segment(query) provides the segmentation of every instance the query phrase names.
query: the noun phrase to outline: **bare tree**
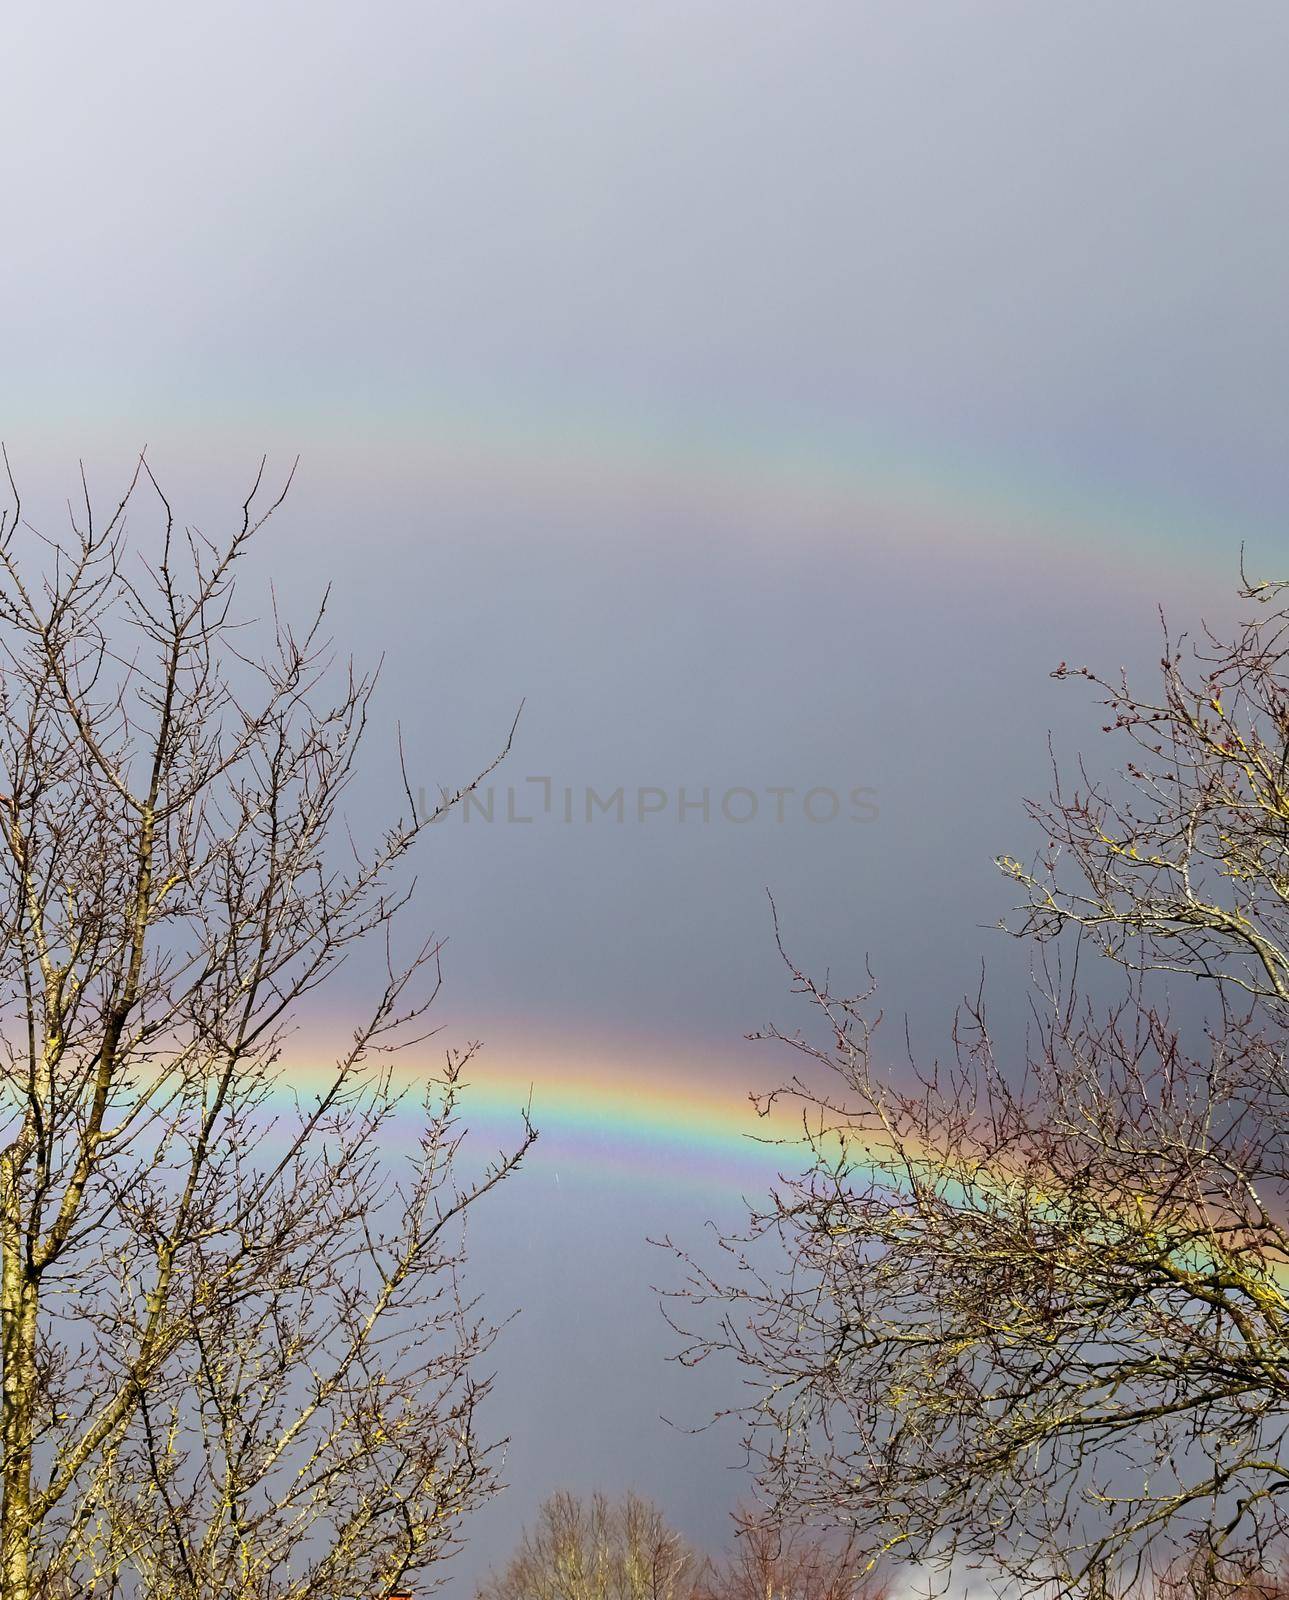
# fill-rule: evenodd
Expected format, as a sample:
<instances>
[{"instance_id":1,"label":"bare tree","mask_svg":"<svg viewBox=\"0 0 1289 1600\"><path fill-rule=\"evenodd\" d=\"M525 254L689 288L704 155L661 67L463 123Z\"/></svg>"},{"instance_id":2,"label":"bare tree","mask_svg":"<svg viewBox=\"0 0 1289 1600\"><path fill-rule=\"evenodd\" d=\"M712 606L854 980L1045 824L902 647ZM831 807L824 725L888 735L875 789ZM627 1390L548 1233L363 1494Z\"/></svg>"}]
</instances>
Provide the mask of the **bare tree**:
<instances>
[{"instance_id":1,"label":"bare tree","mask_svg":"<svg viewBox=\"0 0 1289 1600\"><path fill-rule=\"evenodd\" d=\"M829 1539L799 1525L783 1525L746 1512L735 1514L738 1534L732 1555L706 1563L695 1591L694 1600L884 1600L890 1589L884 1578L873 1573L853 1539Z\"/></svg>"},{"instance_id":2,"label":"bare tree","mask_svg":"<svg viewBox=\"0 0 1289 1600\"><path fill-rule=\"evenodd\" d=\"M799 1106L808 1171L782 1182L742 1235L722 1240L729 1268L687 1256L687 1361L724 1351L742 1365L753 1397L737 1409L762 1483L777 1514L843 1526L871 1552L913 1562L974 1560L1039 1587L1122 1587L1183 1550L1192 1588L1247 1586L1283 1546L1289 1502L1289 1108L1284 1029L1289 893L1289 615L1280 585L1244 589L1262 608L1228 645L1207 638L1189 675L1180 649L1165 644L1162 695L1141 701L1123 683L1108 689L1114 730L1137 742L1121 784L1082 783L1034 809L1049 845L1032 870L1007 857L1001 865L1028 893L1021 935L1039 941L1039 983L1025 1060L999 1059L979 999L960 1014L949 1062L890 1068L876 1052L871 992L841 997L788 963L794 988L811 1003L820 1032L769 1033L801 1053L803 1067L776 1096ZM1127 993L1106 1008L1081 993L1076 964L1049 940L1069 927L1129 970ZM1157 969L1213 980L1206 1022L1173 1023Z\"/></svg>"},{"instance_id":3,"label":"bare tree","mask_svg":"<svg viewBox=\"0 0 1289 1600\"><path fill-rule=\"evenodd\" d=\"M829 1540L801 1526L784 1527L743 1511L734 1515L738 1534L732 1554L720 1560L701 1557L667 1522L658 1507L631 1492L616 1503L599 1494L586 1501L561 1491L542 1504L535 1528L524 1531L518 1549L500 1574L491 1576L478 1592L480 1600L881 1600L887 1591L884 1581L874 1577L852 1542Z\"/></svg>"},{"instance_id":4,"label":"bare tree","mask_svg":"<svg viewBox=\"0 0 1289 1600\"><path fill-rule=\"evenodd\" d=\"M341 809L367 718L374 680L333 664L318 616L299 634L274 613L260 650L234 608L234 568L283 496L264 502L258 476L230 537L218 544L177 525L144 462L112 514L99 523L87 492L65 538L39 540L14 505L0 523L0 831L0 993L5 1051L0 1077L0 1320L3 1378L0 1586L5 1596L344 1597L388 1594L452 1549L462 1515L494 1486L495 1452L475 1435L475 1410L488 1381L477 1365L495 1334L461 1286L464 1215L513 1170L534 1136L525 1119L515 1148L465 1181L457 1175L469 1050L427 1086L419 1150L394 1163L386 1136L400 1099L388 1056L425 1035L424 1014L438 987L438 942L418 939L402 961L390 937L412 894L400 866L428 822L411 802L369 850L350 838ZM290 1098L279 1060L284 1037L309 996L370 940L383 947L385 969L371 1013L357 1022L316 1093ZM130 554L125 517L146 490L160 511L152 560Z\"/></svg>"},{"instance_id":5,"label":"bare tree","mask_svg":"<svg viewBox=\"0 0 1289 1600\"><path fill-rule=\"evenodd\" d=\"M1143 699L1122 676L1116 683L1061 663L1053 677L1081 677L1102 689L1112 719L1103 730L1125 734L1137 747L1124 772L1128 784L1105 785L1080 768L1080 785L1067 792L1059 780L1050 801L1029 808L1049 840L1044 861L1032 871L1010 856L999 863L1028 893L1027 918L1018 932L1044 940L1071 926L1087 934L1105 955L1126 965L1207 978L1274 1008L1281 1026L1289 999L1289 604L1289 583L1247 583L1240 594L1260 606L1229 643L1207 631L1196 649L1164 632L1160 694Z\"/></svg>"},{"instance_id":6,"label":"bare tree","mask_svg":"<svg viewBox=\"0 0 1289 1600\"><path fill-rule=\"evenodd\" d=\"M666 1522L659 1508L631 1493L616 1503L597 1493L588 1502L561 1491L542 1504L535 1528L524 1530L518 1549L501 1573L492 1576L478 1589L479 1600L690 1600L701 1564L697 1555Z\"/></svg>"},{"instance_id":7,"label":"bare tree","mask_svg":"<svg viewBox=\"0 0 1289 1600\"><path fill-rule=\"evenodd\" d=\"M1153 1589L1161 1600L1209 1600L1218 1595L1223 1600L1283 1600L1289 1588L1283 1566L1259 1570L1242 1565L1227 1569L1220 1563L1216 1572L1202 1554L1199 1558L1181 1559L1170 1564L1158 1577Z\"/></svg>"}]
</instances>

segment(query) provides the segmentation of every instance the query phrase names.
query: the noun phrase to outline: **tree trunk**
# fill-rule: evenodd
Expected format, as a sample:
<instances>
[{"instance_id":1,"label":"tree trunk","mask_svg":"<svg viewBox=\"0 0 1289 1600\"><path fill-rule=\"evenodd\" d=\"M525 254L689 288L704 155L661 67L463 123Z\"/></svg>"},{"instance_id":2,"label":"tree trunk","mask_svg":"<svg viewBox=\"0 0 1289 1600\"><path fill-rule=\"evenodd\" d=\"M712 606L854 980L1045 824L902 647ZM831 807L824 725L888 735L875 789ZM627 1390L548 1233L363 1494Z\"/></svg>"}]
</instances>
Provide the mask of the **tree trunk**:
<instances>
[{"instance_id":1,"label":"tree trunk","mask_svg":"<svg viewBox=\"0 0 1289 1600\"><path fill-rule=\"evenodd\" d=\"M22 1236L11 1152L0 1171L3 1265L0 1274L0 1359L3 1369L0 1447L4 1451L0 1487L0 1592L6 1600L31 1600L30 1550L33 1425L33 1406L35 1391L38 1294L27 1273L21 1243Z\"/></svg>"}]
</instances>

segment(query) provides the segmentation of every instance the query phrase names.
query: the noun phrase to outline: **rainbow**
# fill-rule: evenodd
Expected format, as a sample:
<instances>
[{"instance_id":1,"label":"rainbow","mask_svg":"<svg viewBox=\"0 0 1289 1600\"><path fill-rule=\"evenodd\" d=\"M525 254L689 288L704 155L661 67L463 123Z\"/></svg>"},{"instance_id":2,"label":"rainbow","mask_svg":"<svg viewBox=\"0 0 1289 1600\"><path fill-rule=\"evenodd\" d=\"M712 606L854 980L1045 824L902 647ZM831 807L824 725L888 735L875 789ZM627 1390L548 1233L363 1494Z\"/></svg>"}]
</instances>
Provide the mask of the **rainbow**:
<instances>
[{"instance_id":1,"label":"rainbow","mask_svg":"<svg viewBox=\"0 0 1289 1600\"><path fill-rule=\"evenodd\" d=\"M925 545L994 573L1040 557L1104 583L1105 577L1211 600L1213 585L1233 590L1238 548L1247 543L1254 577L1283 543L1281 527L1233 523L1221 506L1196 504L1155 483L1125 488L955 441L916 442L873 420L709 412L644 411L591 394L579 405L558 405L546 394L504 408L461 384L439 395L395 395L385 407L366 407L326 394L255 414L239 396L236 425L217 401L180 410L151 435L150 456L161 474L194 458L225 457L232 475L266 448L284 466L297 451L303 453L298 495L308 497L312 483L331 497L370 493L371 482L466 496L510 523L512 510L536 504L597 512L584 533L561 528L560 538L639 539L642 513L663 515L649 542L668 539L667 512L681 513L685 540L701 517L706 539L782 550L786 530L816 547L871 556L885 548ZM85 426L96 450L106 446L102 425L87 415ZM138 439L111 446L130 456ZM66 437L75 424L62 415L58 431ZM35 424L31 444L52 429Z\"/></svg>"},{"instance_id":2,"label":"rainbow","mask_svg":"<svg viewBox=\"0 0 1289 1600\"><path fill-rule=\"evenodd\" d=\"M866 554L887 539L898 545L921 538L977 562L1044 552L1078 565L1091 556L1144 580L1158 583L1161 563L1175 563L1179 554L1202 573L1235 558L1242 540L1268 554L1280 547L1281 529L1247 527L1234 531L1224 513L1172 499L1167 491L1136 494L1015 460L995 461L958 444L918 447L867 421L842 428L834 422L760 423L749 417L716 425L693 418L671 426L607 409L577 413L463 410L458 400L390 421L369 443L374 448L408 453L416 463L488 488L514 483L558 501L628 497L630 505L710 510L744 541L769 527L781 541L785 518L797 527L858 538Z\"/></svg>"},{"instance_id":3,"label":"rainbow","mask_svg":"<svg viewBox=\"0 0 1289 1600\"><path fill-rule=\"evenodd\" d=\"M472 1149L483 1153L508 1146L520 1130L526 1107L541 1136L527 1164L545 1173L561 1172L674 1190L695 1190L734 1195L765 1192L780 1170L800 1172L808 1162L797 1114L785 1109L759 1116L729 1057L692 1055L685 1060L654 1045L623 1059L623 1052L581 1041L559 1051L548 1044L517 1042L488 1047L468 1066L460 1117ZM287 1053L274 1100L283 1109L297 1097L305 1104L332 1080L323 1049L297 1046ZM399 1059L395 1082L407 1092L393 1127L411 1142L420 1126L419 1086L437 1076L442 1063L424 1055Z\"/></svg>"},{"instance_id":4,"label":"rainbow","mask_svg":"<svg viewBox=\"0 0 1289 1600\"><path fill-rule=\"evenodd\" d=\"M740 1219L764 1205L779 1176L801 1178L813 1167L822 1147L804 1137L800 1105L784 1100L762 1117L732 1074L740 1058L714 1054L679 1063L672 1052L606 1050L602 1053L585 1042L559 1051L530 1040L478 1056L469 1069L461 1105L461 1123L470 1130L474 1154L485 1157L512 1145L526 1107L540 1131L538 1145L527 1159L528 1181L558 1182L561 1170L599 1195L605 1184L639 1186L652 1204L699 1194L725 1215L736 1202ZM953 1202L974 1209L988 1192L1008 1190L1017 1174L944 1154L914 1141L903 1147ZM849 1146L848 1161L884 1182L883 1173L899 1188L904 1156L889 1164L895 1152L872 1129ZM284 1070L280 1093L305 1098L329 1082L329 1071L297 1062ZM437 1075L438 1062L404 1062L404 1080L411 1091ZM1289 1295L1289 1260L1267 1263L1265 1277L1277 1294ZM419 1129L419 1097L412 1092L402 1120L410 1143ZM1126 1197L1108 1197L1106 1218L1129 1211ZM1032 1192L1040 1208L1053 1203Z\"/></svg>"},{"instance_id":5,"label":"rainbow","mask_svg":"<svg viewBox=\"0 0 1289 1600\"><path fill-rule=\"evenodd\" d=\"M596 541L639 537L642 510L654 521L649 542L690 542L696 517L702 519L705 540L782 552L786 533L815 549L865 557L923 545L991 576L1016 576L1037 556L1101 586L1110 574L1153 595L1166 576L1170 596L1211 602L1234 589L1239 547L1247 543L1254 566L1281 548L1280 527L1235 527L1220 506L1200 507L1152 484L1136 491L1077 477L1019 458L996 458L944 440L928 449L866 419L844 426L828 420L653 418L608 406L583 410L476 406L457 396L373 418L319 412L308 420L328 441L328 454L403 479L410 474L487 504L592 509Z\"/></svg>"}]
</instances>

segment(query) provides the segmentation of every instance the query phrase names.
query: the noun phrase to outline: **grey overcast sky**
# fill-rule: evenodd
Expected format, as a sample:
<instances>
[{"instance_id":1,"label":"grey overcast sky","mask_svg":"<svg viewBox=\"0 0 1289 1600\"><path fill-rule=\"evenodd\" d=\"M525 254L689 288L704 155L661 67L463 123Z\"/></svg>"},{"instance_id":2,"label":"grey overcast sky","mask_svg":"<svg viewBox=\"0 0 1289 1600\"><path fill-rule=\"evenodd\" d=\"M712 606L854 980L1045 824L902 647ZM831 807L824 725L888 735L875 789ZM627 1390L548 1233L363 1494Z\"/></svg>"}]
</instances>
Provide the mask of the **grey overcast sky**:
<instances>
[{"instance_id":1,"label":"grey overcast sky","mask_svg":"<svg viewBox=\"0 0 1289 1600\"><path fill-rule=\"evenodd\" d=\"M550 1489L637 1486L710 1546L743 1487L731 1436L680 1432L722 1399L721 1381L678 1372L647 1285L666 1275L643 1236L731 1210L736 1189L715 1144L675 1157L692 1098L766 1082L774 1067L740 1036L789 1010L769 935L767 885L800 959L854 971L869 953L891 1011L932 1047L985 958L1003 1010L1021 998L1023 962L988 926L1007 905L990 858L1026 843L1020 799L1046 785L1046 735L1103 761L1094 708L1046 675L1057 660L1150 664L1158 602L1180 620L1227 616L1241 541L1255 569L1285 569L1289 504L1288 122L1289 8L1147 0L796 0L504 0L178 5L65 3L10 9L3 22L3 430L34 521L54 521L81 457L106 497L143 443L183 516L213 530L227 521L262 450L278 472L302 456L291 500L247 576L301 607L332 579L335 637L385 673L356 823L397 804L392 729L401 721L415 780L431 793L486 760L527 698L492 814L444 822L423 863L427 914L452 940L442 1018L450 1038L482 1037L501 1081L532 1080L546 1144L475 1238L480 1276L496 1309L525 1307L500 1347L497 1424L513 1433L509 1496L481 1519L451 1588L464 1596ZM643 1124L622 1108L650 1086L667 1105ZM625 807L585 818L588 789Z\"/></svg>"}]
</instances>

